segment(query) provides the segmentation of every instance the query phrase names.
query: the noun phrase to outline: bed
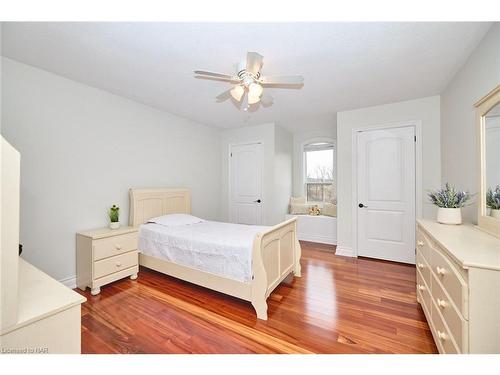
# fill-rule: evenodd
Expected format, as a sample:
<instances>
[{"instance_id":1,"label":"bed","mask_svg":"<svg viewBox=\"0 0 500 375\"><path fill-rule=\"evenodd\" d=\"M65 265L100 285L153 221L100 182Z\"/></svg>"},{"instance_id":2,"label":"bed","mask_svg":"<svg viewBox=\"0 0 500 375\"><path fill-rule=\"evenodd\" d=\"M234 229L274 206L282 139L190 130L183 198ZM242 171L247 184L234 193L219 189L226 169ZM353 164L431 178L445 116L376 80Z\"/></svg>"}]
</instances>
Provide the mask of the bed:
<instances>
[{"instance_id":1,"label":"bed","mask_svg":"<svg viewBox=\"0 0 500 375\"><path fill-rule=\"evenodd\" d=\"M301 250L297 237L296 219L293 218L271 227L253 226L208 221L204 220L184 226L166 227L156 223L148 223L151 219L171 214L190 214L190 193L188 189L130 189L130 225L139 229L139 262L141 266L251 302L256 312L258 319L267 320L267 299L274 289L289 275L301 276L300 260Z\"/></svg>"}]
</instances>

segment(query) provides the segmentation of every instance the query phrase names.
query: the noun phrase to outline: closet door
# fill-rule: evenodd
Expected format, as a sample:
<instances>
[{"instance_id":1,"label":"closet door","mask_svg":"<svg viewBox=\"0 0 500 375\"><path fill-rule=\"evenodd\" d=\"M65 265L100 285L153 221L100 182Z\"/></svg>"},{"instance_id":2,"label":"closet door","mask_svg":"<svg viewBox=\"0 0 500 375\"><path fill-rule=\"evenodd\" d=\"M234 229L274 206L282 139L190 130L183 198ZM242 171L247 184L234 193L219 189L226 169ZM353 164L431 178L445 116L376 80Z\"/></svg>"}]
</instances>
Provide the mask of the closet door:
<instances>
[{"instance_id":1,"label":"closet door","mask_svg":"<svg viewBox=\"0 0 500 375\"><path fill-rule=\"evenodd\" d=\"M251 143L253 144L231 145L230 152L230 221L234 223L245 224L253 224L258 225L262 224L262 209L263 205L262 198L262 182L263 160L262 155L263 153L262 144L258 143Z\"/></svg>"}]
</instances>

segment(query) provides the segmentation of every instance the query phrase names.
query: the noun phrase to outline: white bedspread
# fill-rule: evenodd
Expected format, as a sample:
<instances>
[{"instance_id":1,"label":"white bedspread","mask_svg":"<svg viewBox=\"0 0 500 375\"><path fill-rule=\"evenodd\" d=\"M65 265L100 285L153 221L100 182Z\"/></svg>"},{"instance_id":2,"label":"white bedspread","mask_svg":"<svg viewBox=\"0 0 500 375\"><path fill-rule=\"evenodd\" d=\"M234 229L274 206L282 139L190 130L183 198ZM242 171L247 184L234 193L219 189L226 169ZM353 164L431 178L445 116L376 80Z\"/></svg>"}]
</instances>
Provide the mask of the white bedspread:
<instances>
[{"instance_id":1,"label":"white bedspread","mask_svg":"<svg viewBox=\"0 0 500 375\"><path fill-rule=\"evenodd\" d=\"M268 229L270 227L235 224L209 221L204 221L199 223L179 226L165 226L153 223L144 224L140 227L139 236L139 251L147 255L167 260L175 263L211 273L238 281L247 282L251 280L252 274L251 264L253 243L256 234Z\"/></svg>"}]
</instances>

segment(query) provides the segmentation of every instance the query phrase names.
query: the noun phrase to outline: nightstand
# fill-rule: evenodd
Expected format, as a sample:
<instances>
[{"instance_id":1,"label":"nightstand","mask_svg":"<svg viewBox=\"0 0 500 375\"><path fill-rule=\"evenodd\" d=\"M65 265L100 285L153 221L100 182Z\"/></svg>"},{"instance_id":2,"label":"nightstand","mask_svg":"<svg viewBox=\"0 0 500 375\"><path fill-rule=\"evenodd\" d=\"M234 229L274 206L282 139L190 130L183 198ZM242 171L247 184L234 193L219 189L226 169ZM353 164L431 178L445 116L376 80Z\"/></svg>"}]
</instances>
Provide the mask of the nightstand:
<instances>
[{"instance_id":1,"label":"nightstand","mask_svg":"<svg viewBox=\"0 0 500 375\"><path fill-rule=\"evenodd\" d=\"M114 230L107 228L78 232L76 236L77 248L77 287L84 291L87 287L91 288L91 294L96 295L100 293L100 287L122 278L129 277L133 280L137 279L138 267L138 229L130 227L123 227Z\"/></svg>"}]
</instances>

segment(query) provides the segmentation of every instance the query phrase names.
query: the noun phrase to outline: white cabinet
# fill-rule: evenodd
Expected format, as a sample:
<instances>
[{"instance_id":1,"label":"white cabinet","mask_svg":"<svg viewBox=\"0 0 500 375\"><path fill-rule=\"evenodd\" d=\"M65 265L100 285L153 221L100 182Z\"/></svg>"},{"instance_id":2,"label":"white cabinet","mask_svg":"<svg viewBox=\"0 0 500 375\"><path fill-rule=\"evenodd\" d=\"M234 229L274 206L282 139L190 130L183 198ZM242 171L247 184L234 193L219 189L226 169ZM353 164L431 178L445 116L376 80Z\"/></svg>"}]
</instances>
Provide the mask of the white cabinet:
<instances>
[{"instance_id":1,"label":"white cabinet","mask_svg":"<svg viewBox=\"0 0 500 375\"><path fill-rule=\"evenodd\" d=\"M113 230L108 228L103 228L94 230L79 232L76 237L77 245L77 286L84 291L87 287L91 288L91 294L96 295L100 293L100 287L125 277L129 277L133 280L137 279L138 268L138 229L131 227L125 227Z\"/></svg>"},{"instance_id":2,"label":"white cabinet","mask_svg":"<svg viewBox=\"0 0 500 375\"><path fill-rule=\"evenodd\" d=\"M80 353L81 337L81 305L86 299L42 272L19 257L19 219L20 175L20 154L1 137L0 151L1 161L1 177L0 190L1 219L0 236L1 240L0 267L0 353Z\"/></svg>"},{"instance_id":3,"label":"white cabinet","mask_svg":"<svg viewBox=\"0 0 500 375\"><path fill-rule=\"evenodd\" d=\"M417 298L423 309L440 353L500 353L500 240L469 225L445 225L420 219L417 226L416 263L417 267Z\"/></svg>"}]
</instances>

